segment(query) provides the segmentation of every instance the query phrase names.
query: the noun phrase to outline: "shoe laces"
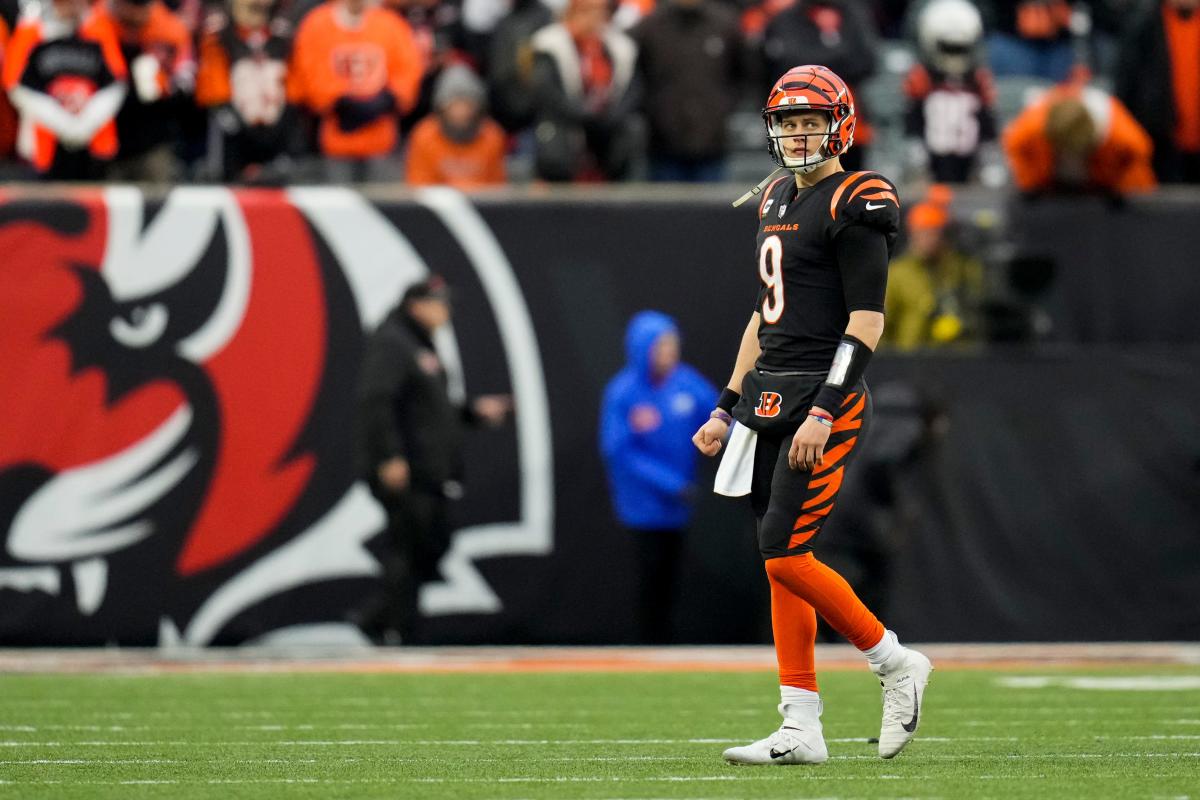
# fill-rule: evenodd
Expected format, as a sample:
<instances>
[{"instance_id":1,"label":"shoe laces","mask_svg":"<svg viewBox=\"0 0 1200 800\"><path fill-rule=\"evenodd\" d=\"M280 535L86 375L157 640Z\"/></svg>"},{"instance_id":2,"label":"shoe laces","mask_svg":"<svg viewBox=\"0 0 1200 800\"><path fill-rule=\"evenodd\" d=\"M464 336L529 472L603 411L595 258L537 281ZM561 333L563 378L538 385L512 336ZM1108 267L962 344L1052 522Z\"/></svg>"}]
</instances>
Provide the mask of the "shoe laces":
<instances>
[{"instance_id":1,"label":"shoe laces","mask_svg":"<svg viewBox=\"0 0 1200 800\"><path fill-rule=\"evenodd\" d=\"M904 676L890 686L881 680L884 712L883 721L885 725L906 723L911 719L915 706L914 680L903 680Z\"/></svg>"}]
</instances>

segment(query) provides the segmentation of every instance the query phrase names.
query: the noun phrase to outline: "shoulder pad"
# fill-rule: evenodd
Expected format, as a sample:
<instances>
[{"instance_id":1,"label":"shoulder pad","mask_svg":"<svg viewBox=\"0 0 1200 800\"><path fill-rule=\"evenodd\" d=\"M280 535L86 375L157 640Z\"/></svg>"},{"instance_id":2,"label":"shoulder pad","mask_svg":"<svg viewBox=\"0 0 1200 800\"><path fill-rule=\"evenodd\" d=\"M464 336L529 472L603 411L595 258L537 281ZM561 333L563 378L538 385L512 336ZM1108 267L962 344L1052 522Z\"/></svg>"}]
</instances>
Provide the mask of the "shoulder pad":
<instances>
[{"instance_id":1,"label":"shoulder pad","mask_svg":"<svg viewBox=\"0 0 1200 800\"><path fill-rule=\"evenodd\" d=\"M889 232L899 230L899 202L898 191L892 182L878 173L868 172L855 172L847 175L838 186L831 199L829 212L835 225L840 227L852 224L863 224Z\"/></svg>"}]
</instances>

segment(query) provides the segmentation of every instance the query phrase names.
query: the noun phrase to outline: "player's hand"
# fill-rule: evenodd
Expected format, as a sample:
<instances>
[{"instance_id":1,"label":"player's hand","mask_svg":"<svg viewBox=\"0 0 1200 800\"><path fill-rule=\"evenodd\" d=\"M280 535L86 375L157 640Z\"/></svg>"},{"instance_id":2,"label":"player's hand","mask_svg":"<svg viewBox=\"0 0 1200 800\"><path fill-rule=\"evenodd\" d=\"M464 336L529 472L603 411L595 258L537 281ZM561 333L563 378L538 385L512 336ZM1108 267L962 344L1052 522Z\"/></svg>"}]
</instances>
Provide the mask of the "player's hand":
<instances>
[{"instance_id":1,"label":"player's hand","mask_svg":"<svg viewBox=\"0 0 1200 800\"><path fill-rule=\"evenodd\" d=\"M410 477L410 468L406 459L397 456L384 461L377 470L377 476L381 485L390 491L397 493L403 492L408 488Z\"/></svg>"},{"instance_id":2,"label":"player's hand","mask_svg":"<svg viewBox=\"0 0 1200 800\"><path fill-rule=\"evenodd\" d=\"M472 406L472 412L488 427L498 427L504 423L513 408L513 403L511 395L503 394L494 394L490 395L482 395L474 399Z\"/></svg>"},{"instance_id":3,"label":"player's hand","mask_svg":"<svg viewBox=\"0 0 1200 800\"><path fill-rule=\"evenodd\" d=\"M830 428L811 417L807 417L794 436L788 455L789 467L794 470L809 471L824 463L823 455L824 449L831 432Z\"/></svg>"},{"instance_id":4,"label":"player's hand","mask_svg":"<svg viewBox=\"0 0 1200 800\"><path fill-rule=\"evenodd\" d=\"M714 456L720 451L724 439L730 426L722 420L710 417L698 430L692 438L693 444L706 456Z\"/></svg>"}]
</instances>

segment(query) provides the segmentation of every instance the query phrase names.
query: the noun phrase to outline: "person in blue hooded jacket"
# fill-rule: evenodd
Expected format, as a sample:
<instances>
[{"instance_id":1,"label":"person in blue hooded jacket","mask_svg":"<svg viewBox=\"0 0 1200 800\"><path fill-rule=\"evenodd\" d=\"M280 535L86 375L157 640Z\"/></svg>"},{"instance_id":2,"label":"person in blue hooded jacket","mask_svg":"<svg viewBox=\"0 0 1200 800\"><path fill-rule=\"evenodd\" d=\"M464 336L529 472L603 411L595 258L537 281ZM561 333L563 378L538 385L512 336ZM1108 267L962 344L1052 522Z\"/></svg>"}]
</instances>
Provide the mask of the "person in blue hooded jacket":
<instances>
[{"instance_id":1,"label":"person in blue hooded jacket","mask_svg":"<svg viewBox=\"0 0 1200 800\"><path fill-rule=\"evenodd\" d=\"M633 534L638 562L638 616L640 640L645 643L670 642L672 613L681 562L684 532L691 518L696 451L690 440L695 428L705 422L718 396L717 389L693 368L680 362L680 335L673 319L657 311L643 311L632 317L626 332L627 364L606 386L601 409L600 441L618 521Z\"/></svg>"}]
</instances>

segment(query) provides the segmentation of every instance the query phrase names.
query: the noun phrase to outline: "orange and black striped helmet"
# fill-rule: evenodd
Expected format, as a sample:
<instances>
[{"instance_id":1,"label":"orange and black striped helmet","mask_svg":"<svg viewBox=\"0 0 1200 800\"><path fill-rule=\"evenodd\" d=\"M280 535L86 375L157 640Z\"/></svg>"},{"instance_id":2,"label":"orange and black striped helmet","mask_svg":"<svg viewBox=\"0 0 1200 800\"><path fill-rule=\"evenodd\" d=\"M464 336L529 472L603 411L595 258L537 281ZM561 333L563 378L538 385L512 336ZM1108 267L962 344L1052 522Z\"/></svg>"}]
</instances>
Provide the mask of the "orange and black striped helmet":
<instances>
[{"instance_id":1,"label":"orange and black striped helmet","mask_svg":"<svg viewBox=\"0 0 1200 800\"><path fill-rule=\"evenodd\" d=\"M809 172L820 164L845 152L853 143L856 119L854 101L848 86L836 73L823 65L805 65L792 68L777 80L772 89L762 113L768 136L768 149L775 163L782 167L804 173ZM783 134L780 123L785 115L802 111L818 111L828 114L828 125L826 131L816 134ZM809 153L801 158L787 156L781 147L780 139L819 136L823 138L819 146L806 148Z\"/></svg>"}]
</instances>

